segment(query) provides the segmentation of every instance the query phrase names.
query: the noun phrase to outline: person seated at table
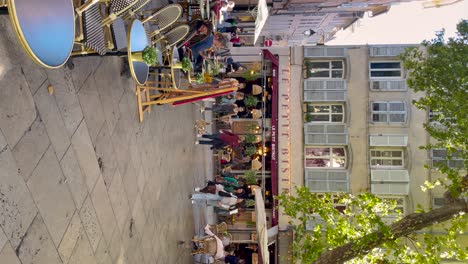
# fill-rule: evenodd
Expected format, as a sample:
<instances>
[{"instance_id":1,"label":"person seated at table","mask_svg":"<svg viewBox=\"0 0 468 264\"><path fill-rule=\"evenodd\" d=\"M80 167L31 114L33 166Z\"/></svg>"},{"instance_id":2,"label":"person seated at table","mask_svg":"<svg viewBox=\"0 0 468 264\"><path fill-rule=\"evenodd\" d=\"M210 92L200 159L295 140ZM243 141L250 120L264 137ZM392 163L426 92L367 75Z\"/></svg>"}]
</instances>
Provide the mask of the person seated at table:
<instances>
[{"instance_id":1,"label":"person seated at table","mask_svg":"<svg viewBox=\"0 0 468 264\"><path fill-rule=\"evenodd\" d=\"M206 50L207 50L213 47L214 48L225 48L227 45L227 41L222 34L213 34L198 43L197 43L190 48L192 55L192 61L194 62L194 66L195 72L200 72L202 66L203 60L207 58L207 55Z\"/></svg>"},{"instance_id":2,"label":"person seated at table","mask_svg":"<svg viewBox=\"0 0 468 264\"><path fill-rule=\"evenodd\" d=\"M226 59L226 73L232 73L245 70L247 68L243 66L243 65L239 63L234 61L231 57L230 57Z\"/></svg>"},{"instance_id":3,"label":"person seated at table","mask_svg":"<svg viewBox=\"0 0 468 264\"><path fill-rule=\"evenodd\" d=\"M190 48L197 43L203 40L207 37L211 35L213 31L213 27L211 23L209 21L196 19L198 20L196 20L190 23L190 31L191 33L188 38L184 41L183 46Z\"/></svg>"}]
</instances>

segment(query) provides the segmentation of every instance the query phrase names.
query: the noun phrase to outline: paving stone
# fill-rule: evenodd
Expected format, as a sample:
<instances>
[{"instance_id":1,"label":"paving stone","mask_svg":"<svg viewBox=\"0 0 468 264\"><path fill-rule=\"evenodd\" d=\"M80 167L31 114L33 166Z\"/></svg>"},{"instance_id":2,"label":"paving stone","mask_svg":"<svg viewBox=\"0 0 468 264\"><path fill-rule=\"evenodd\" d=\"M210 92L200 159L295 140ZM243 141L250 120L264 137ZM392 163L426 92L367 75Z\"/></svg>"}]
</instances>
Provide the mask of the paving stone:
<instances>
[{"instance_id":1,"label":"paving stone","mask_svg":"<svg viewBox=\"0 0 468 264\"><path fill-rule=\"evenodd\" d=\"M116 172L117 168L117 161L115 157L115 152L114 147L112 143L109 131L106 126L104 123L101 129L95 142L95 150L102 176L107 189L110 187L113 178Z\"/></svg>"},{"instance_id":2,"label":"paving stone","mask_svg":"<svg viewBox=\"0 0 468 264\"><path fill-rule=\"evenodd\" d=\"M79 213L78 209L74 214L58 248L58 251L63 263L68 263L71 256L74 250L76 244L78 240L85 232L80 220Z\"/></svg>"},{"instance_id":3,"label":"paving stone","mask_svg":"<svg viewBox=\"0 0 468 264\"><path fill-rule=\"evenodd\" d=\"M101 239L101 240L98 245L98 247L96 251L95 256L97 264L112 264L112 261L110 256L110 252L104 239Z\"/></svg>"},{"instance_id":4,"label":"paving stone","mask_svg":"<svg viewBox=\"0 0 468 264\"><path fill-rule=\"evenodd\" d=\"M6 147L7 143L5 137L4 137L2 132L0 128L0 149L4 149L2 148Z\"/></svg>"},{"instance_id":5,"label":"paving stone","mask_svg":"<svg viewBox=\"0 0 468 264\"><path fill-rule=\"evenodd\" d=\"M134 226L136 231L139 233L140 237L143 236L144 231L145 232L144 228L146 221L146 216L143 209L143 204L140 195L138 195L135 202L132 213L132 217L134 221Z\"/></svg>"},{"instance_id":6,"label":"paving stone","mask_svg":"<svg viewBox=\"0 0 468 264\"><path fill-rule=\"evenodd\" d=\"M146 185L146 179L143 166L140 165L138 172L137 181L138 192L141 194L143 193L145 185Z\"/></svg>"},{"instance_id":7,"label":"paving stone","mask_svg":"<svg viewBox=\"0 0 468 264\"><path fill-rule=\"evenodd\" d=\"M93 146L91 142L87 127L86 122L83 121L80 125L71 139L73 148L75 151L76 156L85 177L85 181L87 185L89 191L93 190L94 185L100 174L100 170Z\"/></svg>"},{"instance_id":8,"label":"paving stone","mask_svg":"<svg viewBox=\"0 0 468 264\"><path fill-rule=\"evenodd\" d=\"M7 141L10 146L14 147L36 118L36 111L32 95L26 82L21 73L13 69L8 72L5 75L0 81L0 126Z\"/></svg>"},{"instance_id":9,"label":"paving stone","mask_svg":"<svg viewBox=\"0 0 468 264\"><path fill-rule=\"evenodd\" d=\"M80 217L88 238L93 251L94 253L100 240L102 237L102 233L100 225L96 214L95 209L89 196L88 196L80 211Z\"/></svg>"},{"instance_id":10,"label":"paving stone","mask_svg":"<svg viewBox=\"0 0 468 264\"><path fill-rule=\"evenodd\" d=\"M58 246L75 211L75 206L73 199L66 183L56 156L52 148L49 148L33 172L27 183L29 189L47 227L55 245Z\"/></svg>"},{"instance_id":11,"label":"paving stone","mask_svg":"<svg viewBox=\"0 0 468 264\"><path fill-rule=\"evenodd\" d=\"M95 258L89 241L85 234L83 234L79 236L75 249L68 263L69 264L84 264L82 263L91 264L96 264L96 260Z\"/></svg>"},{"instance_id":12,"label":"paving stone","mask_svg":"<svg viewBox=\"0 0 468 264\"><path fill-rule=\"evenodd\" d=\"M0 225L11 244L15 249L19 245L21 240L37 213L37 209L24 181L18 170L11 152L8 146L4 146L0 151Z\"/></svg>"},{"instance_id":13,"label":"paving stone","mask_svg":"<svg viewBox=\"0 0 468 264\"><path fill-rule=\"evenodd\" d=\"M121 250L123 250L122 245L120 233L118 229L115 229L113 234L112 237L111 241L108 246L111 258L112 263L118 263L117 260L118 258L121 254Z\"/></svg>"},{"instance_id":14,"label":"paving stone","mask_svg":"<svg viewBox=\"0 0 468 264\"><path fill-rule=\"evenodd\" d=\"M50 84L52 84L54 88L54 93L58 107L62 116L64 123L70 137L72 136L83 118L83 114L81 108L72 80L71 73L68 69L64 68L59 68L61 69L47 70L47 74Z\"/></svg>"},{"instance_id":15,"label":"paving stone","mask_svg":"<svg viewBox=\"0 0 468 264\"><path fill-rule=\"evenodd\" d=\"M83 85L88 79L91 75L95 68L99 66L101 62L101 58L99 57L89 57L83 58L75 57L74 59L73 57L74 68L71 72L73 80L74 85L77 92L80 91Z\"/></svg>"},{"instance_id":16,"label":"paving stone","mask_svg":"<svg viewBox=\"0 0 468 264\"><path fill-rule=\"evenodd\" d=\"M9 243L6 243L2 250L0 252L0 261L1 259L2 263L9 264L21 264L20 260L18 258L15 253L15 252Z\"/></svg>"},{"instance_id":17,"label":"paving stone","mask_svg":"<svg viewBox=\"0 0 468 264\"><path fill-rule=\"evenodd\" d=\"M137 179L137 170L134 168L133 163L129 163L128 167L127 165L127 170L122 179L123 183L130 207L130 210L133 210L136 199L138 194Z\"/></svg>"},{"instance_id":18,"label":"paving stone","mask_svg":"<svg viewBox=\"0 0 468 264\"><path fill-rule=\"evenodd\" d=\"M128 202L123 184L122 179L118 171L117 172L111 184L111 186L108 192L109 196L117 222L118 227L120 232L123 232L125 222L128 217L130 208Z\"/></svg>"},{"instance_id":19,"label":"paving stone","mask_svg":"<svg viewBox=\"0 0 468 264\"><path fill-rule=\"evenodd\" d=\"M46 127L47 133L56 153L58 158L61 159L67 150L70 145L70 141L65 125L59 112L59 109L57 105L54 97L49 94L47 89L48 83L44 83L38 90L34 96L34 99L40 115Z\"/></svg>"},{"instance_id":20,"label":"paving stone","mask_svg":"<svg viewBox=\"0 0 468 264\"><path fill-rule=\"evenodd\" d=\"M62 263L59 256L57 251L49 234L41 216L39 214L35 217L34 221L23 238L21 243L16 250L18 256L22 263L47 264L60 264Z\"/></svg>"},{"instance_id":21,"label":"paving stone","mask_svg":"<svg viewBox=\"0 0 468 264\"><path fill-rule=\"evenodd\" d=\"M110 242L112 235L114 231L117 227L117 223L115 217L111 204L107 191L106 187L102 178L100 176L91 195L91 197L96 213L98 219L101 224L101 226L106 243Z\"/></svg>"},{"instance_id":22,"label":"paving stone","mask_svg":"<svg viewBox=\"0 0 468 264\"><path fill-rule=\"evenodd\" d=\"M4 244L8 242L8 239L1 228L0 229L0 249L4 247L2 246L6 245Z\"/></svg>"},{"instance_id":23,"label":"paving stone","mask_svg":"<svg viewBox=\"0 0 468 264\"><path fill-rule=\"evenodd\" d=\"M14 156L18 166L21 171L21 174L27 182L31 174L31 173L47 149L50 143L44 124L40 118L38 117L33 123L20 140L12 150L13 156Z\"/></svg>"},{"instance_id":24,"label":"paving stone","mask_svg":"<svg viewBox=\"0 0 468 264\"><path fill-rule=\"evenodd\" d=\"M63 173L66 179L66 181L71 193L77 209L80 210L83 203L88 193L87 184L86 186L85 178L79 165L78 161L76 157L75 151L71 146L65 154L60 163Z\"/></svg>"},{"instance_id":25,"label":"paving stone","mask_svg":"<svg viewBox=\"0 0 468 264\"><path fill-rule=\"evenodd\" d=\"M92 142L95 143L99 132L105 121L105 116L102 107L99 95L97 91L96 84L94 78L88 78L80 90L78 96L83 112Z\"/></svg>"}]
</instances>

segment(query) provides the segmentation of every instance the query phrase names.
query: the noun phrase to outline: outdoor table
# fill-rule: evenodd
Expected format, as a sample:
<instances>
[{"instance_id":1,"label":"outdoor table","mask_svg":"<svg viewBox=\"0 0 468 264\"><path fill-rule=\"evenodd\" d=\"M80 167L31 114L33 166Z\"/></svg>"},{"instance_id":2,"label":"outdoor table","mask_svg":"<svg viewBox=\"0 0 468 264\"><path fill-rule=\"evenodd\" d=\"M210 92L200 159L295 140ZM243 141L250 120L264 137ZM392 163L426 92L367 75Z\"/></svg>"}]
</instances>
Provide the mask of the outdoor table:
<instances>
[{"instance_id":1,"label":"outdoor table","mask_svg":"<svg viewBox=\"0 0 468 264\"><path fill-rule=\"evenodd\" d=\"M42 1L20 0L8 0L7 3L10 19L21 44L31 58L40 65L47 68L58 68L65 64L71 54L73 46L75 31L74 9L72 0L50 0Z\"/></svg>"},{"instance_id":2,"label":"outdoor table","mask_svg":"<svg viewBox=\"0 0 468 264\"><path fill-rule=\"evenodd\" d=\"M149 46L151 42L149 38L141 21L137 19L134 19L130 21L127 33L127 50L128 60L130 71L132 78L136 81L138 85L142 85L148 80L149 67L146 63L136 60L132 54L132 52L140 52L144 50L146 46Z\"/></svg>"}]
</instances>

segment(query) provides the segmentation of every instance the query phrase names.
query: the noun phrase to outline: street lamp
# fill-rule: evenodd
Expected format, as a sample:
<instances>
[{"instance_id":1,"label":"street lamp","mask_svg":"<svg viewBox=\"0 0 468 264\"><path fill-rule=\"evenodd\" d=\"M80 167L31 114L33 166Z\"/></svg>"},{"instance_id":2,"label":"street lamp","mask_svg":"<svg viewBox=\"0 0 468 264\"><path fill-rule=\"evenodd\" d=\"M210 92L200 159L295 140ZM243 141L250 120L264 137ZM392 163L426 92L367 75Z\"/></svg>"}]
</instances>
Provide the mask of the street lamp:
<instances>
[{"instance_id":1,"label":"street lamp","mask_svg":"<svg viewBox=\"0 0 468 264\"><path fill-rule=\"evenodd\" d=\"M307 30L303 32L304 36L308 37L314 35L316 32L314 30L310 29L308 30Z\"/></svg>"}]
</instances>

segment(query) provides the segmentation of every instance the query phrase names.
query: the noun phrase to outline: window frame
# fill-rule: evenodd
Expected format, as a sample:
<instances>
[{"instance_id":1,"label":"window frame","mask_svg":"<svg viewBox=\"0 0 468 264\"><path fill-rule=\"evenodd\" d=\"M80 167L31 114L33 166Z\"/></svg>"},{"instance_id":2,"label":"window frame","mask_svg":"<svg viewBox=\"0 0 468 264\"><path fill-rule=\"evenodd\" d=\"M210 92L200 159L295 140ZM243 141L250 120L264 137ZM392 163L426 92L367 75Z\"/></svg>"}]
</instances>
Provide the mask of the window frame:
<instances>
[{"instance_id":1,"label":"window frame","mask_svg":"<svg viewBox=\"0 0 468 264\"><path fill-rule=\"evenodd\" d=\"M306 79L334 79L332 80L339 79L344 79L345 73L345 64L344 60L306 60L305 67L305 75ZM319 68L318 67L317 72L328 72L328 76L324 77L317 77L309 76L309 71L311 75L312 74L311 70L309 67L308 63L324 63L324 62L328 63L328 68ZM339 62L342 64L342 68L334 69L333 70L332 63L335 62ZM341 71L341 77L333 77L333 71Z\"/></svg>"},{"instance_id":2,"label":"window frame","mask_svg":"<svg viewBox=\"0 0 468 264\"><path fill-rule=\"evenodd\" d=\"M305 113L304 119L305 123L324 123L343 124L345 121L346 111L345 106L344 104L336 103L322 103L304 102L304 115ZM329 109L328 113L316 113L308 111L308 106L312 107L319 106L327 106L330 108ZM307 122L306 119L307 119L307 115L324 116L329 116L328 121L311 121ZM332 112L333 106L339 106L343 109L341 113L334 113ZM338 115L342 117L340 121L333 121L332 117L334 116L338 116Z\"/></svg>"},{"instance_id":3,"label":"window frame","mask_svg":"<svg viewBox=\"0 0 468 264\"><path fill-rule=\"evenodd\" d=\"M402 208L401 212L401 216L403 217L408 214L407 207L407 198L406 196L394 195L377 195L380 199L385 200L395 199L396 200L401 200L402 202L401 206L398 205L398 203L397 203L397 207L394 209ZM390 214L386 216L384 217L386 218L394 218L399 217L395 214Z\"/></svg>"},{"instance_id":4,"label":"window frame","mask_svg":"<svg viewBox=\"0 0 468 264\"><path fill-rule=\"evenodd\" d=\"M403 74L403 66L401 61L395 60L373 60L371 61L370 61L368 66L369 72L369 79L402 79L404 75ZM373 69L372 66L373 63L399 63L400 67L398 69L396 68ZM397 76L372 76L373 71L374 72L383 72L386 71L399 71L400 74Z\"/></svg>"},{"instance_id":5,"label":"window frame","mask_svg":"<svg viewBox=\"0 0 468 264\"><path fill-rule=\"evenodd\" d=\"M374 147L369 149L369 164L372 169L401 169L405 168L406 165L405 160L405 149L401 148L388 148ZM387 157L380 155L382 156L373 156L372 153L374 151L380 151L381 153L385 151L397 151L401 152L401 157ZM396 166L394 165L373 165L372 162L374 160L401 160L401 165Z\"/></svg>"},{"instance_id":6,"label":"window frame","mask_svg":"<svg viewBox=\"0 0 468 264\"><path fill-rule=\"evenodd\" d=\"M432 149L430 150L431 164L432 167L436 167L434 165L435 162L445 162L448 167L454 169L463 169L464 165L463 166L464 159L456 156L452 155L451 159L448 159L447 156L446 149L442 148L437 148L439 149ZM443 157L434 156L434 150L446 151L445 152L445 156ZM460 161L462 162L462 166L459 167L451 165L452 160L454 162Z\"/></svg>"},{"instance_id":7,"label":"window frame","mask_svg":"<svg viewBox=\"0 0 468 264\"><path fill-rule=\"evenodd\" d=\"M407 122L408 116L408 109L407 105L405 101L371 101L370 104L370 118L372 123L381 124L403 124ZM403 104L404 110L402 111L391 111L390 108L391 104L397 104L395 103L399 103ZM399 115L403 114L404 116L404 120L402 121L391 121L391 117L392 113L394 115L398 114ZM374 110L374 104L386 104L386 110L380 111L382 110ZM375 121L374 118L374 114L379 115L385 115L386 117L386 121Z\"/></svg>"},{"instance_id":8,"label":"window frame","mask_svg":"<svg viewBox=\"0 0 468 264\"><path fill-rule=\"evenodd\" d=\"M347 167L348 158L347 151L345 146L323 146L308 145L304 146L304 168L309 169L346 169ZM314 156L307 154L307 149L329 149L329 155L318 156ZM329 161L330 166L318 167L320 166L307 166L308 162L307 161L309 160L329 160L330 162ZM344 165L340 167L333 167L332 164L339 163L334 161L338 159L337 157L340 159L344 159ZM344 154L344 156L334 156L333 154L333 150L336 149L342 149Z\"/></svg>"}]
</instances>

